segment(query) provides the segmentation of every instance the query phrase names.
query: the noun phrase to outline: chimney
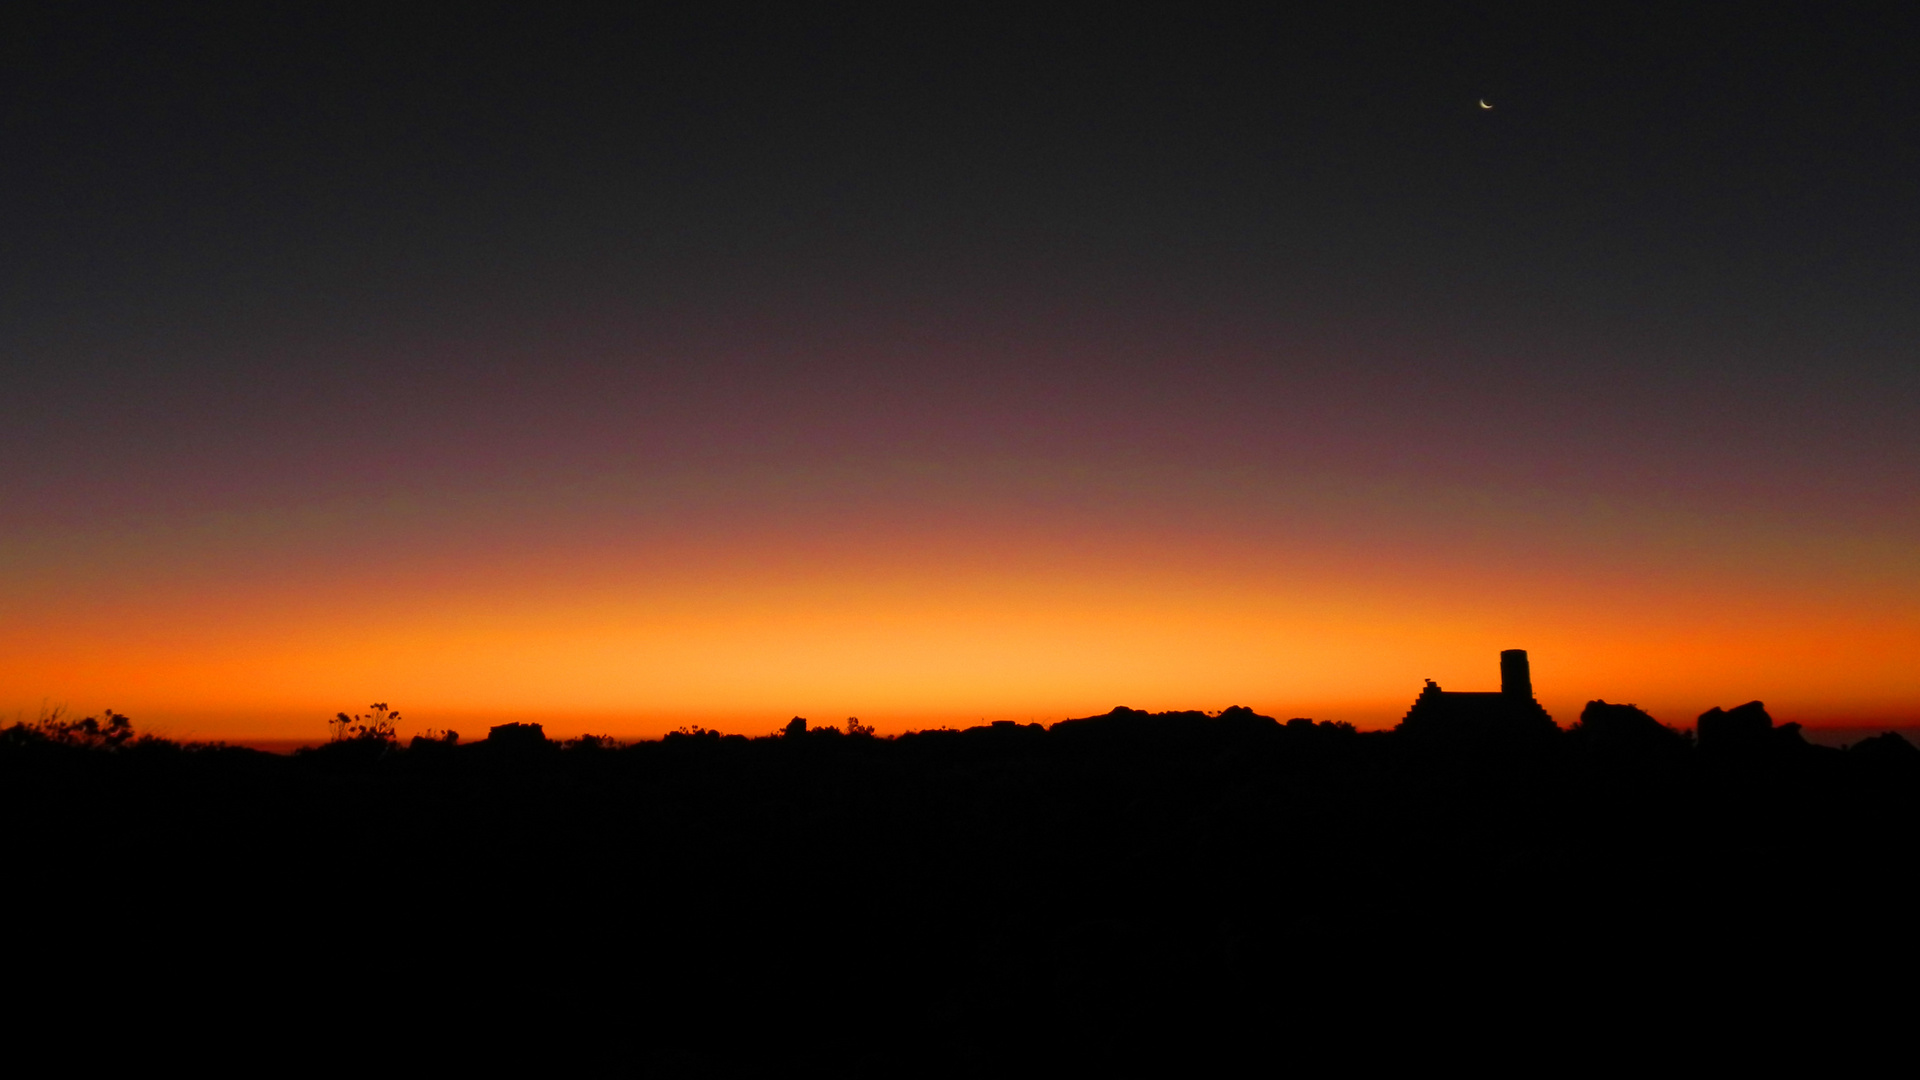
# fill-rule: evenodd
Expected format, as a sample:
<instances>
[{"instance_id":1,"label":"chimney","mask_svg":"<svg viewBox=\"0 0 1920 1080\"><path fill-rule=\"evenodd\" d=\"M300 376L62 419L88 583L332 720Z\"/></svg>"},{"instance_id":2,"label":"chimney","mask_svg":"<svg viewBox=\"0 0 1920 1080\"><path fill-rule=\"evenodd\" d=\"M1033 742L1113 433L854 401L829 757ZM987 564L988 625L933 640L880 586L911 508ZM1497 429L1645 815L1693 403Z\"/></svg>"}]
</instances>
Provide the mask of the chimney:
<instances>
[{"instance_id":1,"label":"chimney","mask_svg":"<svg viewBox=\"0 0 1920 1080\"><path fill-rule=\"evenodd\" d=\"M1534 697L1530 676L1530 668L1527 653L1522 649L1508 649L1499 654L1502 682L1502 694L1531 701Z\"/></svg>"}]
</instances>

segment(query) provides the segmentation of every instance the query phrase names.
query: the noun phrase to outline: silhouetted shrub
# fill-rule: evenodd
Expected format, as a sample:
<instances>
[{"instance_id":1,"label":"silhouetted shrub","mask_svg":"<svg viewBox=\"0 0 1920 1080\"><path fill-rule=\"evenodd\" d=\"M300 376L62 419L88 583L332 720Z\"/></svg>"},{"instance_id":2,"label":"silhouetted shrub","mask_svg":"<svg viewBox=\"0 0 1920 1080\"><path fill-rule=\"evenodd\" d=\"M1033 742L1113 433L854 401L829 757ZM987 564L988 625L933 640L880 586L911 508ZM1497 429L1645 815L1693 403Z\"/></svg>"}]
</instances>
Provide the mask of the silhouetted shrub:
<instances>
[{"instance_id":1,"label":"silhouetted shrub","mask_svg":"<svg viewBox=\"0 0 1920 1080\"><path fill-rule=\"evenodd\" d=\"M493 747L519 750L530 749L543 749L552 745L545 735L542 724L514 722L490 727L486 743Z\"/></svg>"},{"instance_id":2,"label":"silhouetted shrub","mask_svg":"<svg viewBox=\"0 0 1920 1080\"><path fill-rule=\"evenodd\" d=\"M104 710L104 718L90 716L79 720L64 720L64 707L56 706L33 721L17 723L7 730L11 739L18 742L41 742L87 749L117 749L134 739L135 733L129 718L110 709Z\"/></svg>"},{"instance_id":3,"label":"silhouetted shrub","mask_svg":"<svg viewBox=\"0 0 1920 1080\"><path fill-rule=\"evenodd\" d=\"M397 741L396 724L402 717L382 702L369 706L370 713L366 715L339 713L329 723L333 742L356 740L391 744Z\"/></svg>"},{"instance_id":4,"label":"silhouetted shrub","mask_svg":"<svg viewBox=\"0 0 1920 1080\"><path fill-rule=\"evenodd\" d=\"M563 742L563 747L570 750L595 751L620 749L624 744L610 735L600 735L584 734L577 738Z\"/></svg>"}]
</instances>

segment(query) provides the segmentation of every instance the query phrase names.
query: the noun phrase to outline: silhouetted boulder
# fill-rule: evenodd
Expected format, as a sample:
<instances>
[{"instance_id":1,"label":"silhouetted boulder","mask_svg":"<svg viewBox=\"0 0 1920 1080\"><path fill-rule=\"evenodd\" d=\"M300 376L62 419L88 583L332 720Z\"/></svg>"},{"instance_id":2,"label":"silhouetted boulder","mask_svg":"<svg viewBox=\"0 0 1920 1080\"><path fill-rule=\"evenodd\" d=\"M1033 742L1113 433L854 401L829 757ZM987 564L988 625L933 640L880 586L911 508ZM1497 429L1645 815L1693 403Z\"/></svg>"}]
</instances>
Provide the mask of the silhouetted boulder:
<instances>
[{"instance_id":1,"label":"silhouetted boulder","mask_svg":"<svg viewBox=\"0 0 1920 1080\"><path fill-rule=\"evenodd\" d=\"M1092 740L1109 741L1118 738L1138 737L1147 734L1154 714L1124 706L1116 706L1107 713L1091 717L1071 718L1057 722L1051 726L1050 733L1080 741Z\"/></svg>"},{"instance_id":2,"label":"silhouetted boulder","mask_svg":"<svg viewBox=\"0 0 1920 1080\"><path fill-rule=\"evenodd\" d=\"M1901 760L1920 763L1920 750L1896 731L1887 731L1854 744L1849 748L1854 754L1867 757L1882 757L1892 760Z\"/></svg>"},{"instance_id":3,"label":"silhouetted boulder","mask_svg":"<svg viewBox=\"0 0 1920 1080\"><path fill-rule=\"evenodd\" d=\"M1701 752L1716 758L1742 758L1825 751L1806 742L1800 724L1791 722L1776 726L1760 701L1753 701L1729 710L1713 708L1699 717L1698 736Z\"/></svg>"},{"instance_id":4,"label":"silhouetted boulder","mask_svg":"<svg viewBox=\"0 0 1920 1080\"><path fill-rule=\"evenodd\" d=\"M1114 706L1108 713L1088 717L1063 719L1052 726L1054 730L1072 730L1122 726L1135 726L1145 723L1154 714L1124 706Z\"/></svg>"},{"instance_id":5,"label":"silhouetted boulder","mask_svg":"<svg viewBox=\"0 0 1920 1080\"><path fill-rule=\"evenodd\" d=\"M1755 700L1728 710L1716 707L1699 716L1697 729L1699 744L1704 753L1745 753L1762 751L1767 746L1774 723L1761 702Z\"/></svg>"},{"instance_id":6,"label":"silhouetted boulder","mask_svg":"<svg viewBox=\"0 0 1920 1080\"><path fill-rule=\"evenodd\" d=\"M1587 704L1569 734L1577 743L1605 754L1639 756L1680 752L1686 750L1690 742L1685 734L1661 723L1635 705L1610 703L1595 699Z\"/></svg>"},{"instance_id":7,"label":"silhouetted boulder","mask_svg":"<svg viewBox=\"0 0 1920 1080\"><path fill-rule=\"evenodd\" d=\"M1920 749L1896 732L1889 731L1854 743L1847 751L1848 759L1859 764L1870 774L1892 777L1920 778Z\"/></svg>"},{"instance_id":8,"label":"silhouetted boulder","mask_svg":"<svg viewBox=\"0 0 1920 1080\"><path fill-rule=\"evenodd\" d=\"M1077 745L1127 746L1136 750L1214 740L1236 730L1244 729L1255 714L1240 707L1215 717L1196 709L1155 713L1118 706L1101 716L1068 719L1055 723L1049 730L1051 734L1070 740ZM1271 718L1260 717L1256 722L1266 726L1273 726Z\"/></svg>"}]
</instances>

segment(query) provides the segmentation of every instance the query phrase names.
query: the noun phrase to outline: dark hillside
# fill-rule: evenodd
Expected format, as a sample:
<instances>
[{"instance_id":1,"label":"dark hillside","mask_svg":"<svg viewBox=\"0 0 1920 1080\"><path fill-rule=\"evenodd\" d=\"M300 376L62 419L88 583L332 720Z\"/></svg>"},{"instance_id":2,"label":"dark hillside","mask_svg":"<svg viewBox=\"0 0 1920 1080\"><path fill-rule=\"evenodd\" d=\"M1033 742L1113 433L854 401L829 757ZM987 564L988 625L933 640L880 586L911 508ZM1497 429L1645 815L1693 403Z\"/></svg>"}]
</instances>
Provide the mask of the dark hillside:
<instances>
[{"instance_id":1,"label":"dark hillside","mask_svg":"<svg viewBox=\"0 0 1920 1080\"><path fill-rule=\"evenodd\" d=\"M1016 1051L1123 1062L1149 1050L1201 1056L1256 1044L1395 1056L1485 1037L1484 1018L1536 1035L1622 1025L1608 1046L1659 1030L1646 1013L1755 1033L1812 1010L1865 1017L1882 1004L1866 980L1912 961L1913 839L1920 822L1920 753L1896 736L1834 751L1777 735L1723 748L1659 734L1612 705L1554 739L1434 741L1254 714L1115 712L1045 728L1004 724L883 739L824 728L753 740L703 731L630 746L549 742L530 724L475 743L349 739L291 757L135 739L112 748L67 745L15 727L0 744L0 772L20 946L57 997L113 999L232 1025L311 1025L373 1003L415 1037L503 1022L519 1039L578 1027L565 1044L614 1065L656 1058L706 1064L768 1053L886 1067L987 1066Z\"/></svg>"}]
</instances>

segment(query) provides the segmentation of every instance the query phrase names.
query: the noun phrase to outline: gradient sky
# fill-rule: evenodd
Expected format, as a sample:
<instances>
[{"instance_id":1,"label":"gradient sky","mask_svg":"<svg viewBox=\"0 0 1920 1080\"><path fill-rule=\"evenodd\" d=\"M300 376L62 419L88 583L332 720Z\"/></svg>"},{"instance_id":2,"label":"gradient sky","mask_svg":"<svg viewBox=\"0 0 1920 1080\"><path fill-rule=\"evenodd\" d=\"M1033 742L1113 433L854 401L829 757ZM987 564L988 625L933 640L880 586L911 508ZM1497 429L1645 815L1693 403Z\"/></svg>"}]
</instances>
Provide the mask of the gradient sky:
<instances>
[{"instance_id":1,"label":"gradient sky","mask_svg":"<svg viewBox=\"0 0 1920 1080\"><path fill-rule=\"evenodd\" d=\"M114 708L178 737L323 738L325 716L384 700L423 728L540 719L553 731L651 735L689 722L758 734L794 715L907 727L1225 705L1390 726L1429 676L1454 690L1495 688L1500 648L1529 648L1540 698L1564 725L1589 698L1637 702L1669 722L1758 697L1783 721L1878 724L1920 721L1920 140L1920 27L1830 7L1541 13L1532 7L1148 19L1091 6L1056 15L651 19L607 8L130 9L16 6L0 17L0 506L0 709Z\"/></svg>"}]
</instances>

